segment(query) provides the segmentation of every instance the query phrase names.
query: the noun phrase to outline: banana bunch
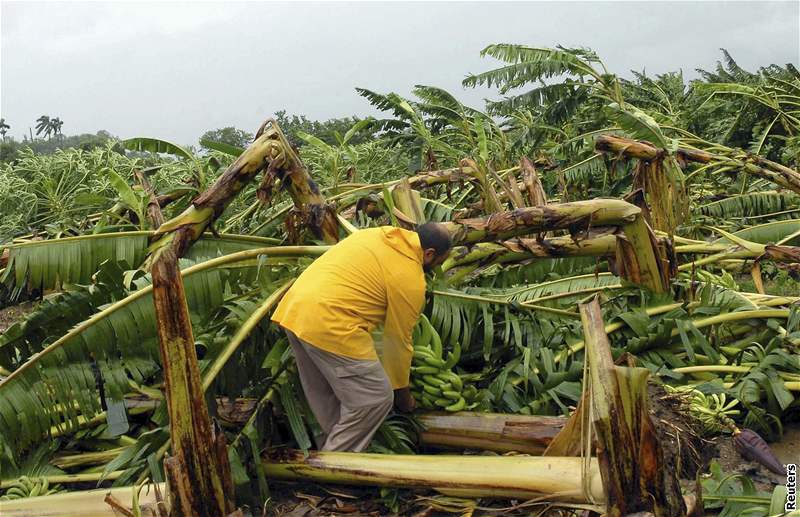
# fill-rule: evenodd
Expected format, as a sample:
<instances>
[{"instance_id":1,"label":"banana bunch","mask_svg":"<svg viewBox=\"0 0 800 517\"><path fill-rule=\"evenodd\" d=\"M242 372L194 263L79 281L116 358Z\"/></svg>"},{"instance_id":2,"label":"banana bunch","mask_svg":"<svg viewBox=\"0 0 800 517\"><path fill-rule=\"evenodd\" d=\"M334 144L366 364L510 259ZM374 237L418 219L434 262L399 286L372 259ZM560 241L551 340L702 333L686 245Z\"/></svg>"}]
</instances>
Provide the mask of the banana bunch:
<instances>
[{"instance_id":1,"label":"banana bunch","mask_svg":"<svg viewBox=\"0 0 800 517\"><path fill-rule=\"evenodd\" d=\"M693 272L683 272L680 277L687 280L691 280L694 279L695 281L710 284L718 285L729 289L738 290L739 288L733 276L727 271L723 270L719 275L707 270L698 268Z\"/></svg>"},{"instance_id":2,"label":"banana bunch","mask_svg":"<svg viewBox=\"0 0 800 517\"><path fill-rule=\"evenodd\" d=\"M431 324L427 317L423 314L414 330L413 341L414 348L411 372L411 393L421 406L427 409L442 409L453 412L471 409L477 405L474 399L478 396L478 391L474 385L464 386L463 380L453 370L460 358L460 345L456 343L453 351L448 353L446 359L443 358L441 338Z\"/></svg>"},{"instance_id":3,"label":"banana bunch","mask_svg":"<svg viewBox=\"0 0 800 517\"><path fill-rule=\"evenodd\" d=\"M8 484L4 484L4 492L0 499L2 501L49 495L60 491L60 486L50 487L47 478L31 478L23 476Z\"/></svg>"},{"instance_id":4,"label":"banana bunch","mask_svg":"<svg viewBox=\"0 0 800 517\"><path fill-rule=\"evenodd\" d=\"M728 399L724 393L718 393L707 395L695 389L691 386L685 386L673 387L666 385L667 390L674 393L685 394L688 400L690 414L702 423L706 433L710 434L725 431L735 431L737 427L731 417L740 414L739 410L734 408L738 405L739 401L735 399Z\"/></svg>"}]
</instances>

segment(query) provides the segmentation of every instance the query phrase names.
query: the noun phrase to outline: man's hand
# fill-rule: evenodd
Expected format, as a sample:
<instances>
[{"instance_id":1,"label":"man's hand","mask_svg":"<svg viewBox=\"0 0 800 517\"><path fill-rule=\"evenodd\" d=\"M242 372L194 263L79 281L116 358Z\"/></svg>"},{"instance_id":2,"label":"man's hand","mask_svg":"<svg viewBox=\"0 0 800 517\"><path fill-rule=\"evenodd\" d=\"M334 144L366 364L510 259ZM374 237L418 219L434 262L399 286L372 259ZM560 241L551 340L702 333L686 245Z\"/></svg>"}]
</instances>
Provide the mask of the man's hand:
<instances>
[{"instance_id":1,"label":"man's hand","mask_svg":"<svg viewBox=\"0 0 800 517\"><path fill-rule=\"evenodd\" d=\"M394 390L394 404L397 410L404 413L410 413L414 411L416 407L416 402L410 392L410 389L407 387Z\"/></svg>"}]
</instances>

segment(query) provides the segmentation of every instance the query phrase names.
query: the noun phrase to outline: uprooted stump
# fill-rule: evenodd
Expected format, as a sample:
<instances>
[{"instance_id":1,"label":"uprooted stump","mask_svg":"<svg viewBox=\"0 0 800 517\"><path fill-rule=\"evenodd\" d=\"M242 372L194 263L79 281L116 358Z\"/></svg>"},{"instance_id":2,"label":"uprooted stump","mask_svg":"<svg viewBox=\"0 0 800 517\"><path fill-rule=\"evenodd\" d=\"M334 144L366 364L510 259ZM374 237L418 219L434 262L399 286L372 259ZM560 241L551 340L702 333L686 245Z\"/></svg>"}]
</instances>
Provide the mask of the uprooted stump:
<instances>
[{"instance_id":1,"label":"uprooted stump","mask_svg":"<svg viewBox=\"0 0 800 517\"><path fill-rule=\"evenodd\" d=\"M647 390L649 371L643 368L625 368L614 365L599 303L596 298L579 306L584 329L587 369L584 385L584 393L578 407L559 435L555 437L545 453L546 456L590 455L595 448L605 490L607 515L620 516L638 512L650 512L656 516L668 517L685 515L687 511L678 480L678 472L667 467L664 449L650 414Z\"/></svg>"}]
</instances>

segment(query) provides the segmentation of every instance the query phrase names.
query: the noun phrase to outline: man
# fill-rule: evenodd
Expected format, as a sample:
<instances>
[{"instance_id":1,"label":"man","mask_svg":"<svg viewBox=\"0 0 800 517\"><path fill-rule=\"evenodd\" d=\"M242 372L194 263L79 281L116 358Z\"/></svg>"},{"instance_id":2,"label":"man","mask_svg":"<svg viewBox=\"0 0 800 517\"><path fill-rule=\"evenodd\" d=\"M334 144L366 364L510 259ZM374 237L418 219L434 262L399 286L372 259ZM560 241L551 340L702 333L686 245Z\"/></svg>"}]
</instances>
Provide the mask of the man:
<instances>
[{"instance_id":1,"label":"man","mask_svg":"<svg viewBox=\"0 0 800 517\"><path fill-rule=\"evenodd\" d=\"M284 328L295 356L301 382L310 406L324 434L318 442L324 451L363 451L395 402L398 411L411 412L416 406L408 388L410 367L413 350L411 335L424 303L425 273L440 265L448 256L452 245L450 235L441 224L427 223L418 227L416 232L392 227L359 230L334 246L305 270L285 295L271 319ZM382 363L378 359L371 333L379 325L384 325Z\"/></svg>"}]
</instances>

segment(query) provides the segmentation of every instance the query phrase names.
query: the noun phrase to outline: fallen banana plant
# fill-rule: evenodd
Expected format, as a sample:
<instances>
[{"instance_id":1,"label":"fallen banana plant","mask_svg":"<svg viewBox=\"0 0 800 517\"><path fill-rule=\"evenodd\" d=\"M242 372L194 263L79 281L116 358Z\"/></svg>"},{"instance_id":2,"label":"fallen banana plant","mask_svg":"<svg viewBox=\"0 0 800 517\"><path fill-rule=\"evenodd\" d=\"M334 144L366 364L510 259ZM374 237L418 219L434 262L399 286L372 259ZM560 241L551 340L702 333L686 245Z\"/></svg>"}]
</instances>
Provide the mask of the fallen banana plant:
<instances>
[{"instance_id":1,"label":"fallen banana plant","mask_svg":"<svg viewBox=\"0 0 800 517\"><path fill-rule=\"evenodd\" d=\"M281 450L264 457L265 470L270 479L283 480L307 480L330 483L417 488L432 488L444 494L464 497L541 498L549 501L580 502L596 501L602 503L605 499L596 461L593 461L587 473L582 470L580 458L537 457L533 456L419 456L389 455L358 453L313 452L305 457L301 451Z\"/></svg>"}]
</instances>

